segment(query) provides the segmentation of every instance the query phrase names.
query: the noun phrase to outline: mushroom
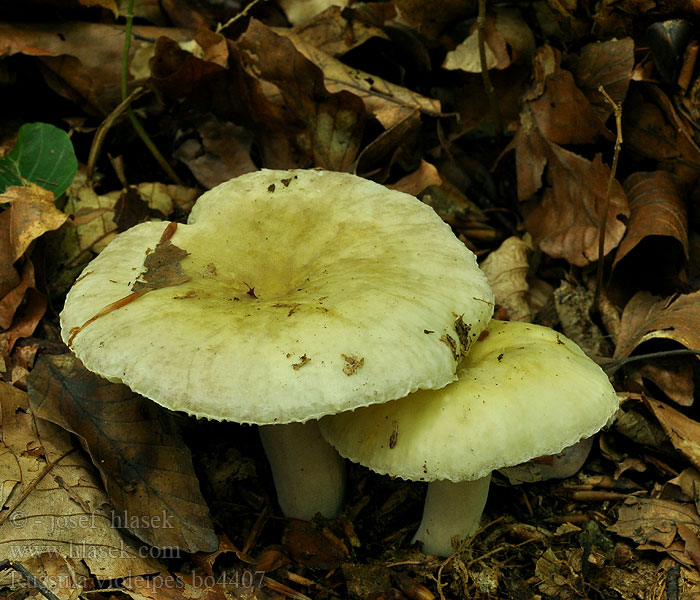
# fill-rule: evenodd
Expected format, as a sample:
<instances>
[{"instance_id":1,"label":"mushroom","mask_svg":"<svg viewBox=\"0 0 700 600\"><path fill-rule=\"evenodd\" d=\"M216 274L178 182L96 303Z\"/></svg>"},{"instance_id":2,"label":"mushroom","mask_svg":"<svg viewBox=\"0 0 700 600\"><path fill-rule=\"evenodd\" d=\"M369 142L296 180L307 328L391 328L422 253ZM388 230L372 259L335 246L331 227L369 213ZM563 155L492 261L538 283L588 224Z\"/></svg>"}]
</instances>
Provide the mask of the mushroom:
<instances>
[{"instance_id":1,"label":"mushroom","mask_svg":"<svg viewBox=\"0 0 700 600\"><path fill-rule=\"evenodd\" d=\"M379 473L416 481L429 481L423 516L414 540L422 542L424 552L445 556L452 554L451 538L469 536L476 532L487 497L491 470L518 464L538 456L555 453L598 431L610 421L619 406L617 396L605 373L574 343L552 329L526 323L492 320L459 367L457 381L442 389L416 392L405 398L327 417L319 422L322 434L342 455Z\"/></svg>"},{"instance_id":2,"label":"mushroom","mask_svg":"<svg viewBox=\"0 0 700 600\"><path fill-rule=\"evenodd\" d=\"M308 519L317 512L334 517L342 502L343 462L319 435L315 418L402 397L418 389L440 388L454 380L458 362L485 327L492 313L493 295L472 254L432 210L416 198L349 174L314 170L263 170L228 181L200 196L185 224L146 221L119 235L85 269L68 294L61 318L63 339L89 370L121 383L169 409L204 418L259 425L275 479L280 505L287 516Z\"/></svg>"}]
</instances>

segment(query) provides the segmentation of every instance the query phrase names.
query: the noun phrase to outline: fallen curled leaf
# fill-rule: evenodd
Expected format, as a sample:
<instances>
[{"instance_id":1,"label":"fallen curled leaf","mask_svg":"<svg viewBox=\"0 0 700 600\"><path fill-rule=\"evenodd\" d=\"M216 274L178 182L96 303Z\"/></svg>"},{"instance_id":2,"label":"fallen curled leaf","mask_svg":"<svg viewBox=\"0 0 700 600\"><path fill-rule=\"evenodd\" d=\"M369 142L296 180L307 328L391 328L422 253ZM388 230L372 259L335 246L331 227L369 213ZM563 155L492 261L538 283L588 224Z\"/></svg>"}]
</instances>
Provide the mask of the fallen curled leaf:
<instances>
[{"instance_id":1,"label":"fallen curled leaf","mask_svg":"<svg viewBox=\"0 0 700 600\"><path fill-rule=\"evenodd\" d=\"M665 360L659 359L646 361L636 369L631 366L625 374L631 379L639 382L640 388L644 387L643 378L651 381L667 396L676 403L682 406L691 406L694 402L693 363L697 360L693 357L673 357Z\"/></svg>"},{"instance_id":2,"label":"fallen curled leaf","mask_svg":"<svg viewBox=\"0 0 700 600\"><path fill-rule=\"evenodd\" d=\"M652 398L646 396L645 404L656 418L668 436L675 449L695 467L700 469L700 423L690 418L668 405Z\"/></svg>"},{"instance_id":3,"label":"fallen curled leaf","mask_svg":"<svg viewBox=\"0 0 700 600\"><path fill-rule=\"evenodd\" d=\"M21 279L17 286L8 292L4 297L0 298L0 329L8 329L11 325L15 314L25 297L27 290L35 286L34 269L32 262L27 258L22 266L22 274Z\"/></svg>"},{"instance_id":4,"label":"fallen curled leaf","mask_svg":"<svg viewBox=\"0 0 700 600\"><path fill-rule=\"evenodd\" d=\"M519 10L507 7L494 6L487 15L485 26L485 52L487 69L505 69L515 62L519 62L532 56L535 50L535 41L531 30ZM450 70L460 70L473 73L482 73L479 45L479 36L478 27L475 22L470 29L470 35L453 50L449 51L443 64L443 68Z\"/></svg>"},{"instance_id":5,"label":"fallen curled leaf","mask_svg":"<svg viewBox=\"0 0 700 600\"><path fill-rule=\"evenodd\" d=\"M490 253L488 257L482 262L481 268L487 278L494 293L497 307L505 309L509 320L530 321L532 316L527 297L530 288L527 277L530 268L529 259L533 251L531 239L521 239L516 236L512 236L504 241L499 248Z\"/></svg>"},{"instance_id":6,"label":"fallen curled leaf","mask_svg":"<svg viewBox=\"0 0 700 600\"><path fill-rule=\"evenodd\" d=\"M174 153L174 157L185 163L199 182L207 189L211 188L234 177L257 170L250 156L252 139L242 127L237 126L230 122L222 122L211 115L197 127L202 141L191 138L185 141Z\"/></svg>"},{"instance_id":7,"label":"fallen curled leaf","mask_svg":"<svg viewBox=\"0 0 700 600\"><path fill-rule=\"evenodd\" d=\"M696 324L700 321L700 292L677 295L665 298L658 297L643 291L637 293L626 305L622 315L617 345L614 356L616 358L628 357L642 343L655 339L672 340L690 349L700 349L700 332Z\"/></svg>"},{"instance_id":8,"label":"fallen curled leaf","mask_svg":"<svg viewBox=\"0 0 700 600\"><path fill-rule=\"evenodd\" d=\"M333 4L311 19L300 23L293 28L294 33L306 42L331 56L339 56L361 45L372 37L389 39L388 35L380 28L355 17L353 11L344 11L339 0L334 0ZM291 6L296 8L304 4L297 0L292 0Z\"/></svg>"},{"instance_id":9,"label":"fallen curled leaf","mask_svg":"<svg viewBox=\"0 0 700 600\"><path fill-rule=\"evenodd\" d=\"M23 255L31 243L48 231L56 230L67 220L68 216L55 207L53 193L35 184L18 186L10 186L0 197L0 203L10 203L10 220L8 229L10 252L9 260L12 264Z\"/></svg>"},{"instance_id":10,"label":"fallen curled leaf","mask_svg":"<svg viewBox=\"0 0 700 600\"><path fill-rule=\"evenodd\" d=\"M279 3L286 15L290 23L297 25L304 23L310 20L333 7L343 8L348 5L349 0L280 0Z\"/></svg>"},{"instance_id":11,"label":"fallen curled leaf","mask_svg":"<svg viewBox=\"0 0 700 600\"><path fill-rule=\"evenodd\" d=\"M72 444L70 435L58 426L36 418L31 411L27 394L5 383L0 383L0 423L3 435L0 445L0 489L3 497L0 512L0 556L19 560L48 553L84 562L97 579L114 579L128 575L158 572L163 567L150 557L130 539L114 528L108 500L90 463Z\"/></svg>"},{"instance_id":12,"label":"fallen curled leaf","mask_svg":"<svg viewBox=\"0 0 700 600\"><path fill-rule=\"evenodd\" d=\"M413 172L405 176L395 183L387 186L388 188L417 196L429 187L442 185L443 181L434 165L429 163L422 159L419 168Z\"/></svg>"},{"instance_id":13,"label":"fallen curled leaf","mask_svg":"<svg viewBox=\"0 0 700 600\"><path fill-rule=\"evenodd\" d=\"M315 165L329 170L348 171L357 155L364 126L364 108L360 98L345 89L334 90L327 86L322 72L288 38L278 35L258 21L252 20L247 30L236 43L248 69L263 80L273 84L279 91L286 109L305 125L304 132L299 134L298 142L312 154Z\"/></svg>"},{"instance_id":14,"label":"fallen curled leaf","mask_svg":"<svg viewBox=\"0 0 700 600\"><path fill-rule=\"evenodd\" d=\"M612 532L631 539L645 549L650 549L668 553L672 558L689 567L693 567L693 561L684 553L684 544L676 542L679 531L679 526L687 527L689 531L696 535L700 532L700 517L692 504L683 504L663 499L629 497L619 509L617 522L607 529Z\"/></svg>"},{"instance_id":15,"label":"fallen curled leaf","mask_svg":"<svg viewBox=\"0 0 700 600\"><path fill-rule=\"evenodd\" d=\"M576 85L571 72L560 67L561 53L549 46L543 46L538 49L534 58L534 66L535 80L524 96L525 102L523 109L528 111L536 127L543 137L550 142L558 144L579 144L593 142L598 135L610 136L599 119L588 99Z\"/></svg>"},{"instance_id":16,"label":"fallen curled leaf","mask_svg":"<svg viewBox=\"0 0 700 600\"><path fill-rule=\"evenodd\" d=\"M688 219L685 201L681 196L675 176L667 171L656 171L652 172L638 172L628 177L624 185L630 208L630 216L626 232L616 253L613 268L647 237L656 236L670 238L678 243L675 254L679 254L679 249L688 259L689 253L688 230ZM673 262L668 252L663 252L663 262Z\"/></svg>"},{"instance_id":17,"label":"fallen curled leaf","mask_svg":"<svg viewBox=\"0 0 700 600\"><path fill-rule=\"evenodd\" d=\"M42 583L51 592L61 600L75 600L77 594L88 593L94 590L94 581L87 566L81 560L65 557L57 554L46 553L21 560L22 566ZM27 583L21 575L12 569L4 572L0 572L0 587L19 588ZM45 595L38 593L29 600L45 600Z\"/></svg>"},{"instance_id":18,"label":"fallen curled leaf","mask_svg":"<svg viewBox=\"0 0 700 600\"><path fill-rule=\"evenodd\" d=\"M105 486L115 508L115 521L140 539L154 546L183 549L188 552L215 550L218 543L194 471L190 454L180 437L172 416L154 403L134 393L126 385L110 383L84 368L78 359L71 354L41 357L27 381L33 410L38 415L77 435L85 443L94 463L100 470Z\"/></svg>"},{"instance_id":19,"label":"fallen curled leaf","mask_svg":"<svg viewBox=\"0 0 700 600\"><path fill-rule=\"evenodd\" d=\"M377 119L386 130L416 110L431 116L438 116L442 114L440 101L422 95L407 88L390 82L376 75L353 68L345 64L312 46L288 30L275 29L276 33L283 35L292 41L296 50L323 71L325 85L329 92L349 91L363 101L366 111Z\"/></svg>"},{"instance_id":20,"label":"fallen curled leaf","mask_svg":"<svg viewBox=\"0 0 700 600\"><path fill-rule=\"evenodd\" d=\"M540 200L530 200L526 206L525 226L543 251L553 257L562 258L577 266L584 266L598 259L599 218L606 203L610 170L602 161L600 155L596 155L592 161L548 142L534 128L534 123L524 114L523 124L515 139L519 194L534 193L543 183L541 177L546 164L547 171L544 191ZM618 245L625 232L624 218L629 214L625 193L618 181L613 179L610 191L604 251L605 256Z\"/></svg>"},{"instance_id":21,"label":"fallen curled leaf","mask_svg":"<svg viewBox=\"0 0 700 600\"><path fill-rule=\"evenodd\" d=\"M571 67L577 86L588 99L594 111L601 122L605 123L612 113L614 109L597 88L602 85L607 93L617 105L621 105L626 96L630 81L634 64L634 42L632 38L627 37L622 39L587 44L576 54L569 58L567 62Z\"/></svg>"},{"instance_id":22,"label":"fallen curled leaf","mask_svg":"<svg viewBox=\"0 0 700 600\"><path fill-rule=\"evenodd\" d=\"M45 80L54 91L79 105L90 114L108 114L121 100L119 85L122 56L124 48L124 26L65 20L59 24L45 23L0 23L0 37L3 41L0 56L23 54L38 60L46 69ZM184 29L151 27L138 25L133 28L133 39L131 47L131 56L152 45L151 41L166 33L180 42L190 38L190 32Z\"/></svg>"},{"instance_id":23,"label":"fallen curled leaf","mask_svg":"<svg viewBox=\"0 0 700 600\"><path fill-rule=\"evenodd\" d=\"M44 315L47 305L47 300L46 296L34 288L30 286L25 292L22 303L14 314L12 322L8 329L0 332L0 358L7 356L13 349L17 340L31 336L34 332L39 322Z\"/></svg>"}]
</instances>

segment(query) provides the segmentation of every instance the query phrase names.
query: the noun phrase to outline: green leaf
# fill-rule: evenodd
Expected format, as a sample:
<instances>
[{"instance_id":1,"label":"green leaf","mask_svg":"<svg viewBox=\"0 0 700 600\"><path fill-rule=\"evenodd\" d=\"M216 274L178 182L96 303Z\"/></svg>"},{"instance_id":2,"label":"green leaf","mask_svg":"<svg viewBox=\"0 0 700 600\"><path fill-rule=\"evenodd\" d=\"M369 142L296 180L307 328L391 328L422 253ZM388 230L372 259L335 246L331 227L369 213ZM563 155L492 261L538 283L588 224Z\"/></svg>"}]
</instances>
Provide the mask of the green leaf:
<instances>
[{"instance_id":1,"label":"green leaf","mask_svg":"<svg viewBox=\"0 0 700 600\"><path fill-rule=\"evenodd\" d=\"M68 188L76 173L78 165L71 141L63 130L46 123L29 123L22 126L19 131L17 142L8 155L0 158L0 193L11 185L21 185L29 180L53 192L56 199Z\"/></svg>"}]
</instances>

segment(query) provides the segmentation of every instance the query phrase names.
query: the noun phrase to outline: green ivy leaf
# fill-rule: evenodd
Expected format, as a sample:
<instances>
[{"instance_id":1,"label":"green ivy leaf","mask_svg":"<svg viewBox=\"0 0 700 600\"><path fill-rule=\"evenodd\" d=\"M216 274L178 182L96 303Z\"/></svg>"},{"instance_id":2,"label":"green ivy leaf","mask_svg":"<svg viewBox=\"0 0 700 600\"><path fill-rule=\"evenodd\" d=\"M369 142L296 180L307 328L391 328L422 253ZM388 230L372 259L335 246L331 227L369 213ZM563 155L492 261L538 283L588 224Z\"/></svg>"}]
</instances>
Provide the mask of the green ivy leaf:
<instances>
[{"instance_id":1,"label":"green ivy leaf","mask_svg":"<svg viewBox=\"0 0 700 600\"><path fill-rule=\"evenodd\" d=\"M68 188L76 173L78 165L71 141L64 131L52 125L44 123L28 123L20 128L17 141L10 153L0 159L0 193L11 185L22 185L28 180L53 192L56 199Z\"/></svg>"}]
</instances>

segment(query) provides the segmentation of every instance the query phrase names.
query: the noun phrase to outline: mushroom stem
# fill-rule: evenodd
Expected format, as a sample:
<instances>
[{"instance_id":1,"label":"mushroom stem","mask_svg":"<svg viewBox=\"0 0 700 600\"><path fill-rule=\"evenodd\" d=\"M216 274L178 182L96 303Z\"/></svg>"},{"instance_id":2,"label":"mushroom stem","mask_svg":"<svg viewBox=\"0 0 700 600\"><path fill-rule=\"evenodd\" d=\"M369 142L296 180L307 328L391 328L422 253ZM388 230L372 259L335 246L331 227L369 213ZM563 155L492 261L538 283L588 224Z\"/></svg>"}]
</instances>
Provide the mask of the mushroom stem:
<instances>
[{"instance_id":1,"label":"mushroom stem","mask_svg":"<svg viewBox=\"0 0 700 600\"><path fill-rule=\"evenodd\" d=\"M490 480L490 474L482 478L456 483L444 480L434 481L429 484L421 523L412 541L423 542L423 553L445 556L453 554L452 538L457 536L461 539L473 535L478 528L481 516L487 499Z\"/></svg>"},{"instance_id":2,"label":"mushroom stem","mask_svg":"<svg viewBox=\"0 0 700 600\"><path fill-rule=\"evenodd\" d=\"M331 519L338 515L342 507L345 485L345 465L343 460L334 448L322 438L316 420L303 423L293 423L281 425L268 425L259 427L260 436L271 468L276 488L279 504L285 516L309 521L317 512Z\"/></svg>"}]
</instances>

